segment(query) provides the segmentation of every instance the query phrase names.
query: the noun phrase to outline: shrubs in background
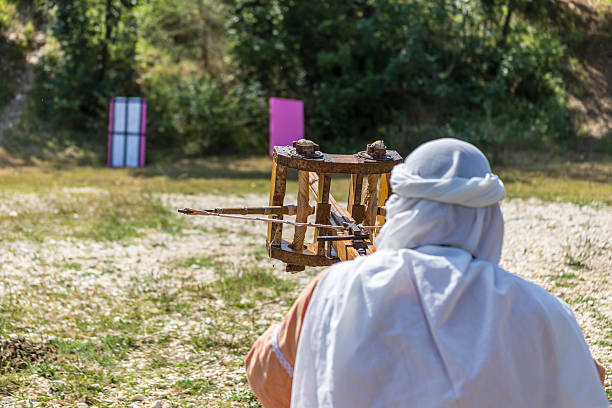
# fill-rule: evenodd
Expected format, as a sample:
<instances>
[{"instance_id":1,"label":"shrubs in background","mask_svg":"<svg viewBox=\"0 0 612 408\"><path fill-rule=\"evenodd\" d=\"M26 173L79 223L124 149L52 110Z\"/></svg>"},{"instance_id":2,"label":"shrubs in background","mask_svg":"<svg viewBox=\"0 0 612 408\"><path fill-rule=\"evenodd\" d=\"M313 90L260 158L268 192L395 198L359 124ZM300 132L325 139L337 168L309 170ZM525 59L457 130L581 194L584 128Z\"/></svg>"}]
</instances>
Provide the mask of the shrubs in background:
<instances>
[{"instance_id":1,"label":"shrubs in background","mask_svg":"<svg viewBox=\"0 0 612 408\"><path fill-rule=\"evenodd\" d=\"M267 147L266 116L267 108L265 100L259 91L240 88L239 86L228 87L206 76L199 79L183 80L176 78L159 78L145 84L146 94L150 101L149 106L151 110L149 125L154 130L150 133L152 143L168 148L179 143L186 154L218 154L263 152Z\"/></svg>"},{"instance_id":2,"label":"shrubs in background","mask_svg":"<svg viewBox=\"0 0 612 408\"><path fill-rule=\"evenodd\" d=\"M352 144L381 137L399 147L407 148L423 139L442 136L453 136L496 148L502 145L537 147L565 144L573 137L561 74L565 51L553 26L546 22L546 8L535 9L529 2L473 1L444 2L423 0L407 2L396 0L341 2L278 0L234 0L232 13L235 17L232 32L236 42L234 52L241 65L244 81L261 84L268 93L294 96L305 100L308 135L321 142L354 149ZM514 15L505 4L514 4Z\"/></svg>"},{"instance_id":3,"label":"shrubs in background","mask_svg":"<svg viewBox=\"0 0 612 408\"><path fill-rule=\"evenodd\" d=\"M38 69L38 79L32 100L37 117L59 129L69 129L104 141L109 98L116 95L141 95L149 100L148 144L154 148L179 148L189 155L226 152L265 153L267 146L268 97L273 96L295 97L305 100L306 136L320 142L325 150L354 151L368 141L383 137L389 145L405 151L427 138L450 136L469 140L495 152L505 146L535 148L570 147L576 132L570 119L562 73L568 55L550 15L554 14L554 1L500 0L448 1L363 0L348 2L277 0L59 0L41 3L49 17L49 47ZM0 7L20 1L0 0Z\"/></svg>"},{"instance_id":4,"label":"shrubs in background","mask_svg":"<svg viewBox=\"0 0 612 408\"><path fill-rule=\"evenodd\" d=\"M34 91L36 112L46 121L58 128L63 128L86 132L100 127L101 120L107 113L107 104L112 96L121 95L136 95L140 92L136 82L134 66L137 37L137 26L133 9L136 3L126 0L107 0L103 2L91 0L55 0L48 11L51 17L50 46L38 67L38 83Z\"/></svg>"},{"instance_id":5,"label":"shrubs in background","mask_svg":"<svg viewBox=\"0 0 612 408\"><path fill-rule=\"evenodd\" d=\"M15 81L24 65L24 58L23 45L17 38L9 39L8 32L11 25L17 16L17 9L16 5L8 0L0 0L0 111L13 97L16 90L16 85Z\"/></svg>"},{"instance_id":6,"label":"shrubs in background","mask_svg":"<svg viewBox=\"0 0 612 408\"><path fill-rule=\"evenodd\" d=\"M138 46L138 68L142 92L150 102L149 136L152 144L165 147L179 146L187 154L258 153L265 152L267 148L267 101L258 84L246 84L236 79L234 66L229 62L229 45L227 41L226 22L229 17L223 4L214 0L152 0L141 6L141 36Z\"/></svg>"}]
</instances>

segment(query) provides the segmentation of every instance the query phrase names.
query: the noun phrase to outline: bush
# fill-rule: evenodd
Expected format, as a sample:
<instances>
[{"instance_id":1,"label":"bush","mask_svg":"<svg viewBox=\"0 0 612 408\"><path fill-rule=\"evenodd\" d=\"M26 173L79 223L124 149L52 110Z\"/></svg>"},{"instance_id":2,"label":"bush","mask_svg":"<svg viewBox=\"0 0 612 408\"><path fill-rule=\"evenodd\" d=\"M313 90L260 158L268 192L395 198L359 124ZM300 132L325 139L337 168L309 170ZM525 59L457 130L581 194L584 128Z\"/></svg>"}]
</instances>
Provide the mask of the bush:
<instances>
[{"instance_id":1,"label":"bush","mask_svg":"<svg viewBox=\"0 0 612 408\"><path fill-rule=\"evenodd\" d=\"M106 118L108 103L111 97L121 95L137 95L139 91L133 66L135 57L136 39L136 29L135 18L131 10L133 6L132 2L114 0L104 3L93 3L87 0L56 0L53 11L54 17L52 24L53 37L49 39L51 45L38 66L37 85L34 91L39 115L56 127L81 131L86 131L100 127L100 123Z\"/></svg>"},{"instance_id":2,"label":"bush","mask_svg":"<svg viewBox=\"0 0 612 408\"><path fill-rule=\"evenodd\" d=\"M189 154L210 154L237 153L237 149L244 153L249 153L265 151L267 138L260 122L251 119L264 117L265 106L261 103L262 99L257 89L230 88L207 77L197 80L182 81L178 78L169 78L157 77L145 85L145 90L149 100L150 114L148 115L151 132L151 142L159 147L180 144L183 151Z\"/></svg>"},{"instance_id":3,"label":"bush","mask_svg":"<svg viewBox=\"0 0 612 408\"><path fill-rule=\"evenodd\" d=\"M324 149L348 152L363 148L365 143L383 137L391 147L410 146L430 137L455 136L498 150L505 146L545 148L572 145L576 131L570 119L562 74L567 60L561 38L569 38L566 33L559 34L546 16L555 1L512 0L512 14L507 0L443 1L363 0L352 2L277 0L152 0L140 3L134 0L53 0L50 49L40 65L35 97L39 116L60 128L69 128L82 133L105 129L109 97L120 95L140 95L149 99L148 138L155 149L177 147L190 154L230 151L266 152L269 96L299 98L305 102L306 136L321 143Z\"/></svg>"},{"instance_id":4,"label":"bush","mask_svg":"<svg viewBox=\"0 0 612 408\"><path fill-rule=\"evenodd\" d=\"M7 0L0 0L0 35L4 33L8 28L12 20L15 18L17 10L15 4Z\"/></svg>"},{"instance_id":5,"label":"bush","mask_svg":"<svg viewBox=\"0 0 612 408\"><path fill-rule=\"evenodd\" d=\"M16 80L20 72L24 68L25 59L23 49L16 43L7 39L6 31L8 30L11 23L17 16L17 9L14 3L7 0L0 0L0 95L0 110L12 99L16 90Z\"/></svg>"},{"instance_id":6,"label":"bush","mask_svg":"<svg viewBox=\"0 0 612 408\"><path fill-rule=\"evenodd\" d=\"M529 2L517 1L514 17L506 27L505 20L509 15L504 3L495 1L447 2L383 0L340 3L332 7L320 1L302 3L291 0L229 1L236 17L232 26L235 43L234 53L241 66L242 79L248 83L260 83L267 96L288 96L304 99L307 121L306 135L324 144L349 148L377 138L401 141L410 138L415 141L425 137L417 133L425 129L437 129L428 133L433 136L455 136L495 146L508 145L538 147L567 142L574 133L566 107L567 102L561 77L565 51L557 33L541 21L545 8L534 9Z\"/></svg>"}]
</instances>

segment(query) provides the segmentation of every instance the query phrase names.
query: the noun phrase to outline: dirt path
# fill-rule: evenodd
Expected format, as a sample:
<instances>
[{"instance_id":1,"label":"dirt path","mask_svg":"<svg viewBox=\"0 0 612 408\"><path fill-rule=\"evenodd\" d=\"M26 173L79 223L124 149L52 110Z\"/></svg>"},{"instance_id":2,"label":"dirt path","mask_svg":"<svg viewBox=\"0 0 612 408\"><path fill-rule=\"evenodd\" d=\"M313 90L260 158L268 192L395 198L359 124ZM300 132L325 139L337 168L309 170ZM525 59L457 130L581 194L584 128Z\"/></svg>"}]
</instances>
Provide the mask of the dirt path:
<instances>
[{"instance_id":1,"label":"dirt path","mask_svg":"<svg viewBox=\"0 0 612 408\"><path fill-rule=\"evenodd\" d=\"M581 112L583 117L583 125L587 130L590 136L597 139L606 138L612 138L612 3L600 0L575 0L567 2L569 11L574 14L585 28L583 33L584 37L577 55L585 70L585 75L582 79L585 88L582 92L570 95L571 106Z\"/></svg>"},{"instance_id":2,"label":"dirt path","mask_svg":"<svg viewBox=\"0 0 612 408\"><path fill-rule=\"evenodd\" d=\"M27 97L31 89L34 82L34 67L39 61L43 51L43 46L47 40L42 32L35 35L35 47L27 52L26 57L26 67L18 81L18 86L13 100L7 104L0 114L0 140L2 140L5 134L18 120L22 114L26 106L27 101Z\"/></svg>"}]
</instances>

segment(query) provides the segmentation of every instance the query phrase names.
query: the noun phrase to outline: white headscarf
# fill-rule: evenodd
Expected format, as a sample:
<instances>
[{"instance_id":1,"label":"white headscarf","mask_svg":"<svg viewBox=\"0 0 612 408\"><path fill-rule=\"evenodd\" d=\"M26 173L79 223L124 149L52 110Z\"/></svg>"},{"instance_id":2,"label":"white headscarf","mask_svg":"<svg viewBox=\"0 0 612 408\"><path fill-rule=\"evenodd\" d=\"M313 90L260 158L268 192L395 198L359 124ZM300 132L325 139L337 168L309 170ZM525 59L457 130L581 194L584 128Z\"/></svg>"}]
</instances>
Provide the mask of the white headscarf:
<instances>
[{"instance_id":1,"label":"white headscarf","mask_svg":"<svg viewBox=\"0 0 612 408\"><path fill-rule=\"evenodd\" d=\"M376 242L378 249L415 248L427 244L444 245L465 249L475 257L498 263L501 255L503 236L503 218L498 204L505 196L505 189L500 179L492 173L486 157L473 145L454 139L442 139L422 145L410 154L405 162L394 167L391 177L391 188L394 193L386 203L387 213L387 222L381 230Z\"/></svg>"},{"instance_id":2,"label":"white headscarf","mask_svg":"<svg viewBox=\"0 0 612 408\"><path fill-rule=\"evenodd\" d=\"M503 235L503 222L497 202L504 198L503 184L492 174L485 157L473 146L456 140L444 139L424 144L393 170L391 180L393 195L387 204L387 222L379 235L376 254L332 266L320 281L310 301L300 335L292 388L292 407L376 408L381 407L465 408L482 407L526 407L605 408L608 403L586 344L571 311L566 305L544 290L498 267Z\"/></svg>"}]
</instances>

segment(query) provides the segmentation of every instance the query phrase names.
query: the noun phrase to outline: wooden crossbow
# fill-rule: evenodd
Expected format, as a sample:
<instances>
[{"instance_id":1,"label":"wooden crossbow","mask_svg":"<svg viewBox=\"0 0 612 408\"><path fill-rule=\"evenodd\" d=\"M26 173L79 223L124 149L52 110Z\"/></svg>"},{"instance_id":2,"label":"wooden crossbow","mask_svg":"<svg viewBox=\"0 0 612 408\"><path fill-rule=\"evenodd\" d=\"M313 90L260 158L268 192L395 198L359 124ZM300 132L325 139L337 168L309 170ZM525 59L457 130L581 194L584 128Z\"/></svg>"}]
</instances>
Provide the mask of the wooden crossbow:
<instances>
[{"instance_id":1,"label":"wooden crossbow","mask_svg":"<svg viewBox=\"0 0 612 408\"><path fill-rule=\"evenodd\" d=\"M285 262L287 272L296 272L304 270L306 266L323 266L373 253L375 249L373 239L377 231L385 222L385 211L384 204L390 193L389 177L391 169L403 159L396 151L386 149L383 140L368 144L366 150L352 155L329 154L319 151L319 145L309 140L302 139L289 146L274 146L269 207L217 208L208 210L182 209L177 211L189 215L209 215L269 222L266 244L269 256ZM330 193L331 174L350 174L350 187L347 207L340 206ZM298 170L298 190L297 205L284 205L288 168ZM283 239L283 225L295 226L292 242ZM310 227L315 228L313 243L305 242L306 229ZM295 222L283 219L283 215L295 215ZM310 207L309 200L311 192L316 203L315 207ZM309 223L307 217L315 213L315 223ZM246 217L255 214L268 215L268 218ZM366 179L365 194L363 194L364 178Z\"/></svg>"}]
</instances>

